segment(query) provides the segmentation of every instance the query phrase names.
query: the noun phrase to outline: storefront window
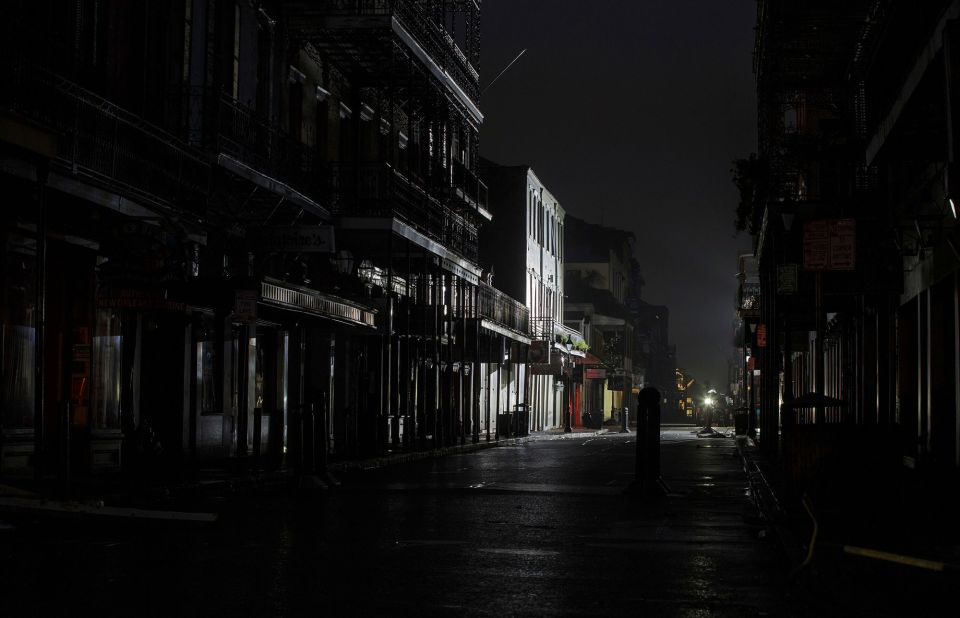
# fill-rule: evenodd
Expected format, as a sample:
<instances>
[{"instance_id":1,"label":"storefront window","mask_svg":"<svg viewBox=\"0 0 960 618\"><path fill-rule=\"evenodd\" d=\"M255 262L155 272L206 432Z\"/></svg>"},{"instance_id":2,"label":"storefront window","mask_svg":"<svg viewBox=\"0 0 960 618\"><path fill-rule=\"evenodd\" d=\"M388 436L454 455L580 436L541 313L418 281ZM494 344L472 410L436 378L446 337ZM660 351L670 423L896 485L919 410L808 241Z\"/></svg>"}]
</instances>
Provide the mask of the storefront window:
<instances>
[{"instance_id":1,"label":"storefront window","mask_svg":"<svg viewBox=\"0 0 960 618\"><path fill-rule=\"evenodd\" d=\"M120 422L122 338L120 310L102 308L97 311L95 330L92 346L94 380L92 398L93 430L114 430L120 428Z\"/></svg>"},{"instance_id":2,"label":"storefront window","mask_svg":"<svg viewBox=\"0 0 960 618\"><path fill-rule=\"evenodd\" d=\"M96 325L93 338L93 394L91 406L93 410L93 429L107 430L112 429L120 429L120 392L122 347L123 339L120 328L120 309L98 309Z\"/></svg>"},{"instance_id":3,"label":"storefront window","mask_svg":"<svg viewBox=\"0 0 960 618\"><path fill-rule=\"evenodd\" d=\"M198 342L198 384L200 396L200 407L201 413L207 414L220 412L217 400L214 375L215 342L209 341Z\"/></svg>"},{"instance_id":4,"label":"storefront window","mask_svg":"<svg viewBox=\"0 0 960 618\"><path fill-rule=\"evenodd\" d=\"M36 271L35 244L34 240L11 234L6 241L3 274L3 301L0 334L2 338L2 354L0 402L2 406L2 426L7 429L29 429L33 427L35 390L36 318Z\"/></svg>"},{"instance_id":5,"label":"storefront window","mask_svg":"<svg viewBox=\"0 0 960 618\"><path fill-rule=\"evenodd\" d=\"M199 394L200 414L213 414L222 413L219 392L216 377L216 368L218 344L213 322L210 318L204 316L199 332L199 340L196 345L197 388Z\"/></svg>"}]
</instances>

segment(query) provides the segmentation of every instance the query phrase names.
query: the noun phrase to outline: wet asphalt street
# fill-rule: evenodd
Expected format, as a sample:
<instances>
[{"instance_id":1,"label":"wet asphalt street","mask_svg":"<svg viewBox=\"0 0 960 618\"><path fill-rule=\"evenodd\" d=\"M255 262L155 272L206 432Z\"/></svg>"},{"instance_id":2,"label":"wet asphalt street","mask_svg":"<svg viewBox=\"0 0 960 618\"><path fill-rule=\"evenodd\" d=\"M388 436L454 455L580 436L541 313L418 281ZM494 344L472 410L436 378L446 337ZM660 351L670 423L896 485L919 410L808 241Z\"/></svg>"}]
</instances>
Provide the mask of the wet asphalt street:
<instances>
[{"instance_id":1,"label":"wet asphalt street","mask_svg":"<svg viewBox=\"0 0 960 618\"><path fill-rule=\"evenodd\" d=\"M609 434L587 438L542 440L341 476L342 487L318 496L294 499L282 494L216 503L222 518L214 525L67 522L26 522L2 532L2 615L66 615L68 608L111 615L282 616L398 615L753 616L808 615L785 590L783 557L771 539L763 535L732 438L697 439L688 429L662 432L662 471L672 493L664 499L639 499L622 493L633 477L634 435Z\"/></svg>"}]
</instances>

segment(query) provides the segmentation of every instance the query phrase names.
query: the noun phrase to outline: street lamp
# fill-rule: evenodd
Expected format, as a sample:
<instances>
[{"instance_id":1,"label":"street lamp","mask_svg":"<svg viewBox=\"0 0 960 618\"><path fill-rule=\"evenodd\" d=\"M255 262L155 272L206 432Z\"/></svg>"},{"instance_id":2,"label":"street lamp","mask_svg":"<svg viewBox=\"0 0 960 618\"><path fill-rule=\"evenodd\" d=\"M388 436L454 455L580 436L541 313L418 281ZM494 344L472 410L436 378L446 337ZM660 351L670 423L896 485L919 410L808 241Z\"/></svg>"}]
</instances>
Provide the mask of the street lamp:
<instances>
[{"instance_id":1,"label":"street lamp","mask_svg":"<svg viewBox=\"0 0 960 618\"><path fill-rule=\"evenodd\" d=\"M717 401L714 396L716 393L715 389L710 389L705 397L703 401L704 407L703 407L705 419L705 430L712 430L712 423L713 407Z\"/></svg>"}]
</instances>

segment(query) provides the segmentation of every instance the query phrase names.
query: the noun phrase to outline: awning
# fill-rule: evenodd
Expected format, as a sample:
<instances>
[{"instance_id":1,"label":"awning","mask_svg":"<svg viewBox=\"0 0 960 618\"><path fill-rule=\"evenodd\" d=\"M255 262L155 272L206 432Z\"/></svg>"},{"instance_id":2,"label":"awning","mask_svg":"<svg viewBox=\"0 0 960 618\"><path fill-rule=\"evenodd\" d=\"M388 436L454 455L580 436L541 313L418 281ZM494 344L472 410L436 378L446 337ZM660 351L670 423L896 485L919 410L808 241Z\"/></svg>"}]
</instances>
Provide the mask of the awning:
<instances>
[{"instance_id":1,"label":"awning","mask_svg":"<svg viewBox=\"0 0 960 618\"><path fill-rule=\"evenodd\" d=\"M218 165L236 175L247 180L260 187L280 196L299 207L313 214L323 220L328 221L331 216L328 210L306 196L284 183L268 176L225 153L220 153L217 158Z\"/></svg>"}]
</instances>

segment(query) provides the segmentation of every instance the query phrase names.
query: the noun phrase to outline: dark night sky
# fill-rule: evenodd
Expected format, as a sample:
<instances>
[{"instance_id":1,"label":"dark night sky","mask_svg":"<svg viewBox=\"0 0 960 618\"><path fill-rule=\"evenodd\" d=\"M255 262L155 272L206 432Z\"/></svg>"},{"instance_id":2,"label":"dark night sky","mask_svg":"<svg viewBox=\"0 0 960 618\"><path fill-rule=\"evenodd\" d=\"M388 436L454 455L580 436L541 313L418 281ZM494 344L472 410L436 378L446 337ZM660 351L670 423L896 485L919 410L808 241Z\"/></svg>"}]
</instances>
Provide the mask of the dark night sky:
<instances>
[{"instance_id":1,"label":"dark night sky","mask_svg":"<svg viewBox=\"0 0 960 618\"><path fill-rule=\"evenodd\" d=\"M570 214L592 221L633 231L637 237L635 253L647 283L642 296L648 302L667 305L671 313L671 341L677 344L679 365L720 390L726 390L726 359L731 352L737 251L751 245L747 235L734 236L733 222L738 193L730 180L731 161L756 149L755 100L751 63L755 0L483 0L481 82L486 85L522 48L529 50L482 97L481 154L504 164L530 164Z\"/></svg>"}]
</instances>

